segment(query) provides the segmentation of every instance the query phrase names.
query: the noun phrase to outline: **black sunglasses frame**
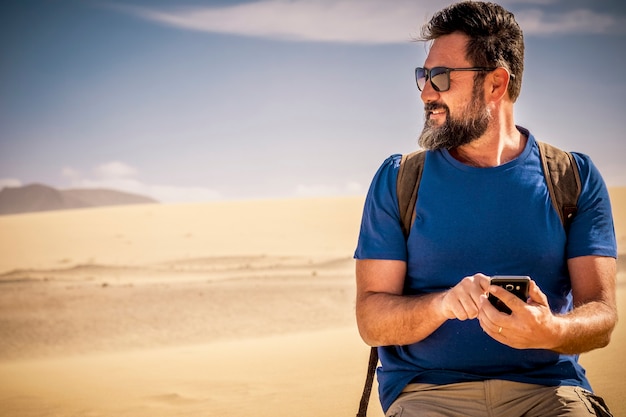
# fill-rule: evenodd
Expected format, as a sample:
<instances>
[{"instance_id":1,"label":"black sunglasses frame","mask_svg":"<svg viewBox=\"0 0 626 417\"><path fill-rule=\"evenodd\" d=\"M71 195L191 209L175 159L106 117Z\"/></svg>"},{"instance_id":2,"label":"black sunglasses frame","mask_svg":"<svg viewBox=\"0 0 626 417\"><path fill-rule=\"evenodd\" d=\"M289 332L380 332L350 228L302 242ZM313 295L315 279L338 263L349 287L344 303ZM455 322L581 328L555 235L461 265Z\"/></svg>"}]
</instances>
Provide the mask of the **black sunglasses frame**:
<instances>
[{"instance_id":1,"label":"black sunglasses frame","mask_svg":"<svg viewBox=\"0 0 626 417\"><path fill-rule=\"evenodd\" d=\"M455 71L475 71L473 72L488 71L486 72L494 71L498 67L480 67L458 68L439 67L434 67L430 69L422 67L416 67L415 72L416 83L419 91L422 91L423 89L420 85L419 79L424 77L424 88L429 79L434 90L438 92L444 92L450 90L450 72ZM447 88L441 88L435 84L432 80L432 72L436 70L435 76L445 74L447 78ZM423 77L421 77L417 74L421 71L423 71Z\"/></svg>"}]
</instances>

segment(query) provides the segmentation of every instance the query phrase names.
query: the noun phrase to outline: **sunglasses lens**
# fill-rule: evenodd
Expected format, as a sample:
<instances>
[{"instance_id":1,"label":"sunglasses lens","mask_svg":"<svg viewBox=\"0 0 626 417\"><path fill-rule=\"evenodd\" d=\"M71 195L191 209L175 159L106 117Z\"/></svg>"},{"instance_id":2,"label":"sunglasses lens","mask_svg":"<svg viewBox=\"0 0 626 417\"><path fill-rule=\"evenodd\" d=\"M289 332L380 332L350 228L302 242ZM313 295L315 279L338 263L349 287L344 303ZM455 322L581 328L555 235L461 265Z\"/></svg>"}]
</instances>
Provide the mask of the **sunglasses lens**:
<instances>
[{"instance_id":1,"label":"sunglasses lens","mask_svg":"<svg viewBox=\"0 0 626 417\"><path fill-rule=\"evenodd\" d=\"M446 68L440 67L435 67L430 70L430 79L433 86L437 91L442 92L447 91L450 86L450 82L449 73Z\"/></svg>"},{"instance_id":2,"label":"sunglasses lens","mask_svg":"<svg viewBox=\"0 0 626 417\"><path fill-rule=\"evenodd\" d=\"M416 80L418 89L421 91L424 89L426 82L426 70L423 68L419 68L418 66L415 71Z\"/></svg>"}]
</instances>

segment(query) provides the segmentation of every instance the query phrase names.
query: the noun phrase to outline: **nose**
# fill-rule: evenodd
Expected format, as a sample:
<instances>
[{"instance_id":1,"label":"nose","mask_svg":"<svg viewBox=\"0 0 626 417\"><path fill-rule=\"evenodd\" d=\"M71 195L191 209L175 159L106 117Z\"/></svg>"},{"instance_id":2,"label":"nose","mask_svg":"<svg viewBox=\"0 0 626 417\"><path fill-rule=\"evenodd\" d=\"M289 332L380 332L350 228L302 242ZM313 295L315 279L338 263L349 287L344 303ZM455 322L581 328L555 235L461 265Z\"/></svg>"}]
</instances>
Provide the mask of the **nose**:
<instances>
[{"instance_id":1,"label":"nose","mask_svg":"<svg viewBox=\"0 0 626 417\"><path fill-rule=\"evenodd\" d=\"M440 93L434 89L430 81L431 80L427 80L421 92L421 98L424 103L426 103L433 102L438 100L440 96Z\"/></svg>"}]
</instances>

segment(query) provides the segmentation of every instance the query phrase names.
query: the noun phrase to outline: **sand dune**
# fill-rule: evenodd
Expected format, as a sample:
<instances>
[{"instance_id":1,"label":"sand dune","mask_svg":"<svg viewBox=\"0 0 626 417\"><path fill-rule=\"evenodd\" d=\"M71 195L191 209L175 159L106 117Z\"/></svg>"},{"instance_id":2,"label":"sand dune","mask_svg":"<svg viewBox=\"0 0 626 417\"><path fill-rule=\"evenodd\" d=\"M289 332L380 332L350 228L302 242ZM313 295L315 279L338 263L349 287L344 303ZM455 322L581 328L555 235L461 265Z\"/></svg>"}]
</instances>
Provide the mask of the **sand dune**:
<instances>
[{"instance_id":1,"label":"sand dune","mask_svg":"<svg viewBox=\"0 0 626 417\"><path fill-rule=\"evenodd\" d=\"M354 287L352 278L353 262L350 258L314 262L303 257L216 258L136 267L83 266L62 270L18 271L1 276L0 315L11 318L0 327L0 360L60 356L188 344L204 344L225 340L244 339L353 326Z\"/></svg>"},{"instance_id":2,"label":"sand dune","mask_svg":"<svg viewBox=\"0 0 626 417\"><path fill-rule=\"evenodd\" d=\"M0 273L16 269L52 269L88 264L124 266L163 262L171 260L274 254L281 256L352 256L362 205L363 198L329 199L225 202L191 205L147 205L37 213L0 217Z\"/></svg>"},{"instance_id":3,"label":"sand dune","mask_svg":"<svg viewBox=\"0 0 626 417\"><path fill-rule=\"evenodd\" d=\"M22 187L8 187L0 188L0 215L72 209L92 207L156 203L155 199L139 195L108 189L76 189L60 190L41 184L30 184Z\"/></svg>"},{"instance_id":4,"label":"sand dune","mask_svg":"<svg viewBox=\"0 0 626 417\"><path fill-rule=\"evenodd\" d=\"M213 416L316 416L355 415L364 378L368 349L358 337L354 320L354 282L352 257L362 208L363 198L273 200L184 205L133 206L2 216L0 222L0 415L15 416ZM626 415L622 360L626 338L626 325L620 323L609 348L583 355L582 360L597 391L605 397L617 415ZM624 248L626 192L613 194L620 248ZM626 276L620 272L620 313L624 317ZM374 393L369 416L383 416Z\"/></svg>"}]
</instances>

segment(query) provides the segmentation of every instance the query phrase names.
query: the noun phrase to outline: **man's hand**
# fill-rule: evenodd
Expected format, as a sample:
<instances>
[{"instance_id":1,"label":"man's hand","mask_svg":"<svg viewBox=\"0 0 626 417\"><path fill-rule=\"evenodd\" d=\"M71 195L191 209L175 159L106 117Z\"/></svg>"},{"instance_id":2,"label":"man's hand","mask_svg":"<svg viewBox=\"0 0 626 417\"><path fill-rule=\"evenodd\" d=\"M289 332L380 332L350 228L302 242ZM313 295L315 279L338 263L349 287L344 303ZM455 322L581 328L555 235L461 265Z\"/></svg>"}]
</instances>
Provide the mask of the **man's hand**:
<instances>
[{"instance_id":1,"label":"man's hand","mask_svg":"<svg viewBox=\"0 0 626 417\"><path fill-rule=\"evenodd\" d=\"M481 326L486 333L496 340L513 348L522 349L536 348L551 349L556 346L560 329L560 324L558 318L554 316L550 309L546 295L538 287L535 282L531 280L529 290L529 301L526 303L513 294L499 286L488 286L488 292L494 295L510 308L512 312L510 315L501 312L491 305L486 295L480 299L480 311L478 315Z\"/></svg>"},{"instance_id":2,"label":"man's hand","mask_svg":"<svg viewBox=\"0 0 626 417\"><path fill-rule=\"evenodd\" d=\"M441 306L444 316L448 319L468 320L478 318L482 297L487 291L490 284L490 277L480 273L465 278L455 286L446 292L442 298Z\"/></svg>"}]
</instances>

